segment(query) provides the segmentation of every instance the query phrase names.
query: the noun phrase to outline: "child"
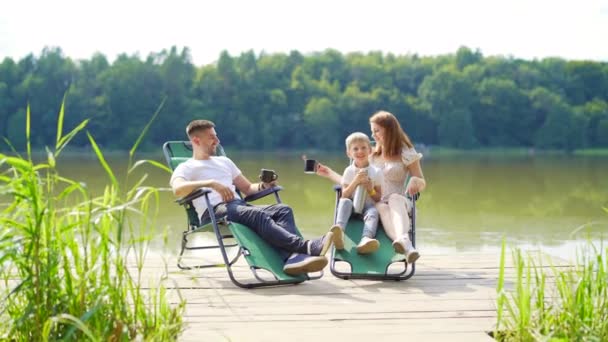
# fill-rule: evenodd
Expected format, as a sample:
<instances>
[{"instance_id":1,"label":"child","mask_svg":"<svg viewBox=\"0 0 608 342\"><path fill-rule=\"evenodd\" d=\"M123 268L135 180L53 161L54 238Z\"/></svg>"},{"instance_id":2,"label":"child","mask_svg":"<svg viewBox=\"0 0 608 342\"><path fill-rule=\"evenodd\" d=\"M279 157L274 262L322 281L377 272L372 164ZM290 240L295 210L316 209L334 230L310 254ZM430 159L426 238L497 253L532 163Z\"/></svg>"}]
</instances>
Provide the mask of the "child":
<instances>
[{"instance_id":1,"label":"child","mask_svg":"<svg viewBox=\"0 0 608 342\"><path fill-rule=\"evenodd\" d=\"M362 211L362 215L364 220L364 227L362 237L357 247L357 252L361 254L367 254L372 253L379 248L379 242L374 238L376 234L378 222L378 213L375 207L375 203L381 199L381 195L382 173L376 168L370 165L368 158L372 151L369 137L365 134L360 132L356 132L349 135L346 139L346 150L347 156L353 160L353 163L346 168L343 174L342 181L342 196L339 202L337 215L335 225L330 229L333 233L335 247L340 250L344 248L343 232L350 217L353 211L353 197L358 186L362 186L366 190L367 197Z\"/></svg>"}]
</instances>

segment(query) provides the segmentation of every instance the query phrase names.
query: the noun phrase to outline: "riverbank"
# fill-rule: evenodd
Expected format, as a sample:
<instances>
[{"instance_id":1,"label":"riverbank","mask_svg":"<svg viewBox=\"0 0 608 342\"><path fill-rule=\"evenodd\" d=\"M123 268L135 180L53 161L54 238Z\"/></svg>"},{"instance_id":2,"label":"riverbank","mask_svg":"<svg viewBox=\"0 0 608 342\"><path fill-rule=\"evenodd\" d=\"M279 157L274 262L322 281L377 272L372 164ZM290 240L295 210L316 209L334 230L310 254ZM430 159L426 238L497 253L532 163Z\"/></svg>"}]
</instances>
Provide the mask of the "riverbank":
<instances>
[{"instance_id":1,"label":"riverbank","mask_svg":"<svg viewBox=\"0 0 608 342\"><path fill-rule=\"evenodd\" d=\"M574 151L558 150L547 150L531 148L508 147L504 148L487 148L465 149L457 149L438 146L432 146L421 144L417 144L416 149L428 156L438 157L463 155L470 156L545 156L557 155L594 156L608 157L608 148L579 149ZM225 148L227 155L253 154L287 156L299 156L304 155L317 156L344 154L344 150L326 150L317 148L299 149L290 150L284 149L262 150L264 149L234 149L227 145ZM95 153L89 148L73 148L69 147L64 150L64 155L88 157L92 159L96 158ZM162 146L159 145L157 149L149 147L136 152L137 156L144 156L146 157L162 155ZM128 156L128 150L104 150L104 155L108 157L113 157ZM33 156L38 157L46 157L46 150L42 149L32 151ZM0 153L11 155L10 151L0 151ZM25 154L23 150L18 153Z\"/></svg>"}]
</instances>

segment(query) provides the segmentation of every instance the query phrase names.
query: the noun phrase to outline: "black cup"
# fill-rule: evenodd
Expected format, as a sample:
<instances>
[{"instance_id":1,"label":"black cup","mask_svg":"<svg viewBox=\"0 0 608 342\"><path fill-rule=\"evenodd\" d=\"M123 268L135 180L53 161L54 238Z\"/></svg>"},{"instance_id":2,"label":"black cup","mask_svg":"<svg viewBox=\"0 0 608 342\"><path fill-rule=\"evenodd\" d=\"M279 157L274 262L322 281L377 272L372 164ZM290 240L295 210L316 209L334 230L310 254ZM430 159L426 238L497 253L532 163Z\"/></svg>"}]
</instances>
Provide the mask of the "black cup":
<instances>
[{"instance_id":1,"label":"black cup","mask_svg":"<svg viewBox=\"0 0 608 342\"><path fill-rule=\"evenodd\" d=\"M312 174L316 173L317 163L317 161L313 159L306 159L305 161L305 165L304 172L307 173Z\"/></svg>"},{"instance_id":2,"label":"black cup","mask_svg":"<svg viewBox=\"0 0 608 342\"><path fill-rule=\"evenodd\" d=\"M278 179L278 175L274 170L266 169L261 169L261 172L259 176L260 180L264 183L270 183L277 180Z\"/></svg>"}]
</instances>

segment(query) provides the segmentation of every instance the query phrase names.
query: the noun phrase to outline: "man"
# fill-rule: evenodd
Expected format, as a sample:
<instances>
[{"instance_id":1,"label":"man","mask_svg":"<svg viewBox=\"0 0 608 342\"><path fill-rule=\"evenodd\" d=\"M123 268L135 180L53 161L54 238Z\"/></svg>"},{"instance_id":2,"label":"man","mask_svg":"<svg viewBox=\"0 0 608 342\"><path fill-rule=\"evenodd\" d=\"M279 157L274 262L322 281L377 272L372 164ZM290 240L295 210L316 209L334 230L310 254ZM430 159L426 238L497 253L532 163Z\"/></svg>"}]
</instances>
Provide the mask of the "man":
<instances>
[{"instance_id":1,"label":"man","mask_svg":"<svg viewBox=\"0 0 608 342\"><path fill-rule=\"evenodd\" d=\"M201 187L212 189L209 198L215 214L219 216L226 216L228 220L245 225L254 231L269 244L276 248L285 263L284 271L291 275L320 271L327 265L328 261L325 255L333 241L333 234L329 232L323 236L312 240L304 240L296 234L295 221L291 207L283 204L278 204L262 207L249 205L239 197L235 189L247 196L274 185L277 182L252 184L229 158L215 155L216 149L220 142L213 122L205 120L194 120L187 126L186 131L193 148L193 156L175 169L170 181L174 194L180 198ZM210 218L204 197L199 197L192 202L202 220Z\"/></svg>"}]
</instances>

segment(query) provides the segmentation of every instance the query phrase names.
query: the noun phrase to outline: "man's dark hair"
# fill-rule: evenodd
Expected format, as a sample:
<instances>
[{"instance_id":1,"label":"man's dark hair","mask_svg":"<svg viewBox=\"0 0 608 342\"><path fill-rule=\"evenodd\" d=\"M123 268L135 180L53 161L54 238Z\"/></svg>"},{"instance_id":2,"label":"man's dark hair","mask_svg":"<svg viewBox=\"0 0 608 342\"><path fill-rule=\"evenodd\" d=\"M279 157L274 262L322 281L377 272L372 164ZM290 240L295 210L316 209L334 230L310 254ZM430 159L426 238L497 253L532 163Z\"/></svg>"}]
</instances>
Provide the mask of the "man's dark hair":
<instances>
[{"instance_id":1,"label":"man's dark hair","mask_svg":"<svg viewBox=\"0 0 608 342\"><path fill-rule=\"evenodd\" d=\"M207 129L214 128L215 124L212 122L208 120L195 120L190 122L186 128L186 132L189 138L192 138L192 134L203 131Z\"/></svg>"}]
</instances>

